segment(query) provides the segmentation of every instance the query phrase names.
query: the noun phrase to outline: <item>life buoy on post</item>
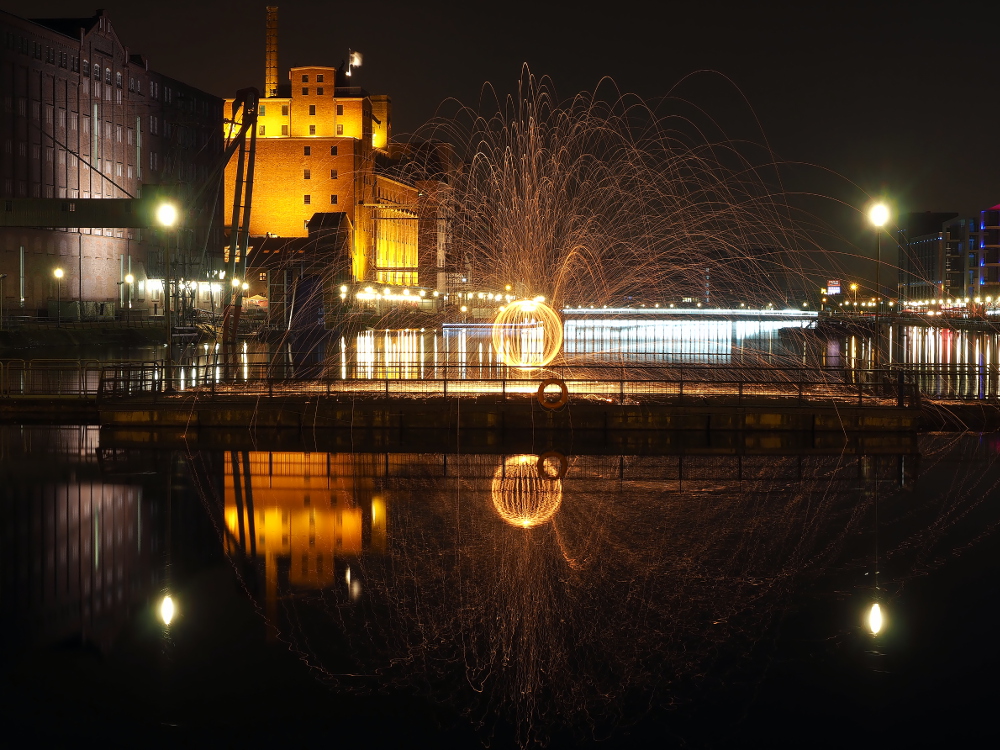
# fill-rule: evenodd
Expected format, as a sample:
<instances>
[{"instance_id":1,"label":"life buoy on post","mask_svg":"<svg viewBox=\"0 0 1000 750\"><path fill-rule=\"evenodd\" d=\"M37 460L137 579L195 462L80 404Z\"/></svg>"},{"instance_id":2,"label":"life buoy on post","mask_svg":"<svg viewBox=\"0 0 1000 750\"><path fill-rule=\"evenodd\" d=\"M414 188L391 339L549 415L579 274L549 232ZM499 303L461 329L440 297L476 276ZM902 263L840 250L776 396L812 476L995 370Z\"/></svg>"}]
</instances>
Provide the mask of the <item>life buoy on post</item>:
<instances>
[{"instance_id":1,"label":"life buoy on post","mask_svg":"<svg viewBox=\"0 0 1000 750\"><path fill-rule=\"evenodd\" d=\"M568 462L566 456L556 451L548 451L538 456L537 465L537 470L539 478L545 480L560 480L565 477L568 467ZM555 475L551 474L547 468L547 464L550 459L558 463L558 469Z\"/></svg>"},{"instance_id":2,"label":"life buoy on post","mask_svg":"<svg viewBox=\"0 0 1000 750\"><path fill-rule=\"evenodd\" d=\"M554 410L562 408L568 401L569 394L568 389L565 383L562 379L554 378L549 378L540 382L536 396L539 403L543 408ZM560 388L560 395L554 400L547 397L545 392L547 387L554 384Z\"/></svg>"}]
</instances>

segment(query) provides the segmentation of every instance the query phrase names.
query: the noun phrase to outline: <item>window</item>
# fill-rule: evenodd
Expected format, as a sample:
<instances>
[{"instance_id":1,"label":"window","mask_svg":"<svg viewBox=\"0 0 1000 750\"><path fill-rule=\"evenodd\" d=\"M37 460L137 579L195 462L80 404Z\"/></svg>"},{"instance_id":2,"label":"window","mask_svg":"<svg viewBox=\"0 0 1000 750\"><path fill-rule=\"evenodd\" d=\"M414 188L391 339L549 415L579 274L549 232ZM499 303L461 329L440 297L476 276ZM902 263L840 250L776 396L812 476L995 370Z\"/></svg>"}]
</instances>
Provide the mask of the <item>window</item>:
<instances>
[{"instance_id":1,"label":"window","mask_svg":"<svg viewBox=\"0 0 1000 750\"><path fill-rule=\"evenodd\" d=\"M259 272L259 281L266 282L267 280L267 272Z\"/></svg>"},{"instance_id":2,"label":"window","mask_svg":"<svg viewBox=\"0 0 1000 750\"><path fill-rule=\"evenodd\" d=\"M330 179L338 179L338 173L336 169L331 169L330 172Z\"/></svg>"},{"instance_id":3,"label":"window","mask_svg":"<svg viewBox=\"0 0 1000 750\"><path fill-rule=\"evenodd\" d=\"M330 153L332 156L336 156L338 153L338 147L336 146L331 146Z\"/></svg>"},{"instance_id":4,"label":"window","mask_svg":"<svg viewBox=\"0 0 1000 750\"><path fill-rule=\"evenodd\" d=\"M265 126L260 124L259 129L259 135L264 137L265 133Z\"/></svg>"},{"instance_id":5,"label":"window","mask_svg":"<svg viewBox=\"0 0 1000 750\"><path fill-rule=\"evenodd\" d=\"M304 195L304 204L307 205L311 204L311 196L307 194L308 195Z\"/></svg>"},{"instance_id":6,"label":"window","mask_svg":"<svg viewBox=\"0 0 1000 750\"><path fill-rule=\"evenodd\" d=\"M310 126L309 124L309 135L315 135L316 133L316 126L311 124Z\"/></svg>"},{"instance_id":7,"label":"window","mask_svg":"<svg viewBox=\"0 0 1000 750\"><path fill-rule=\"evenodd\" d=\"M309 88L307 87L303 87L302 90L302 95L305 96L309 95Z\"/></svg>"},{"instance_id":8,"label":"window","mask_svg":"<svg viewBox=\"0 0 1000 750\"><path fill-rule=\"evenodd\" d=\"M324 88L322 87L318 87L316 92L318 96L323 96L324 94Z\"/></svg>"},{"instance_id":9,"label":"window","mask_svg":"<svg viewBox=\"0 0 1000 750\"><path fill-rule=\"evenodd\" d=\"M311 116L315 116L316 112L316 105L309 105L309 115Z\"/></svg>"},{"instance_id":10,"label":"window","mask_svg":"<svg viewBox=\"0 0 1000 750\"><path fill-rule=\"evenodd\" d=\"M316 82L319 83L323 83L324 81L324 74L317 74L316 78Z\"/></svg>"},{"instance_id":11,"label":"window","mask_svg":"<svg viewBox=\"0 0 1000 750\"><path fill-rule=\"evenodd\" d=\"M289 113L287 104L281 106L281 112L282 116L288 116Z\"/></svg>"},{"instance_id":12,"label":"window","mask_svg":"<svg viewBox=\"0 0 1000 750\"><path fill-rule=\"evenodd\" d=\"M111 69L106 67L105 72L105 83L109 85L112 83Z\"/></svg>"},{"instance_id":13,"label":"window","mask_svg":"<svg viewBox=\"0 0 1000 750\"><path fill-rule=\"evenodd\" d=\"M344 108L342 104L338 104L337 106L336 104L336 115L339 116L343 116L344 112Z\"/></svg>"},{"instance_id":14,"label":"window","mask_svg":"<svg viewBox=\"0 0 1000 750\"><path fill-rule=\"evenodd\" d=\"M309 169L304 169L303 175L303 179L307 179L305 180L311 179L311 170Z\"/></svg>"},{"instance_id":15,"label":"window","mask_svg":"<svg viewBox=\"0 0 1000 750\"><path fill-rule=\"evenodd\" d=\"M286 136L288 135L288 125L284 123L281 127L281 135Z\"/></svg>"},{"instance_id":16,"label":"window","mask_svg":"<svg viewBox=\"0 0 1000 750\"><path fill-rule=\"evenodd\" d=\"M310 156L311 154L311 147L309 146L304 146L304 150L303 152L305 156Z\"/></svg>"},{"instance_id":17,"label":"window","mask_svg":"<svg viewBox=\"0 0 1000 750\"><path fill-rule=\"evenodd\" d=\"M259 115L261 116L265 116L266 114L266 106L262 104L259 108Z\"/></svg>"},{"instance_id":18,"label":"window","mask_svg":"<svg viewBox=\"0 0 1000 750\"><path fill-rule=\"evenodd\" d=\"M343 125L341 124L337 124L336 129L336 133L338 136L342 136L344 131L343 130Z\"/></svg>"},{"instance_id":19,"label":"window","mask_svg":"<svg viewBox=\"0 0 1000 750\"><path fill-rule=\"evenodd\" d=\"M93 66L93 78L94 78L99 80L101 75L101 66L96 62Z\"/></svg>"},{"instance_id":20,"label":"window","mask_svg":"<svg viewBox=\"0 0 1000 750\"><path fill-rule=\"evenodd\" d=\"M115 75L116 79L116 84L117 88L122 88L123 84L123 80L122 73L117 71Z\"/></svg>"},{"instance_id":21,"label":"window","mask_svg":"<svg viewBox=\"0 0 1000 750\"><path fill-rule=\"evenodd\" d=\"M330 203L335 206L338 202L338 197L335 193L330 196Z\"/></svg>"},{"instance_id":22,"label":"window","mask_svg":"<svg viewBox=\"0 0 1000 750\"><path fill-rule=\"evenodd\" d=\"M302 77L302 82L306 83L309 82L309 78L308 74L303 74Z\"/></svg>"}]
</instances>

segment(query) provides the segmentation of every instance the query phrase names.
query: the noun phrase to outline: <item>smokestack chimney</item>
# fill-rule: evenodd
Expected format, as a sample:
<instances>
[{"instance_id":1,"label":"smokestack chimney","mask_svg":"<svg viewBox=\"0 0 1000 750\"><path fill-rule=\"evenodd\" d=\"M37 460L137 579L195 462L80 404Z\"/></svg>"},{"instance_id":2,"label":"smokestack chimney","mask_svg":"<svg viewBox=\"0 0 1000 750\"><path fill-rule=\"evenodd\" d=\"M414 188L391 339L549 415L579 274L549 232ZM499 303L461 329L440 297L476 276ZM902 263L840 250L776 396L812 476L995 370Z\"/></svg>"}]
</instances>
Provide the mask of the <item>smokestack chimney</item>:
<instances>
[{"instance_id":1,"label":"smokestack chimney","mask_svg":"<svg viewBox=\"0 0 1000 750\"><path fill-rule=\"evenodd\" d=\"M278 86L278 55L277 6L267 6L265 56L265 76L264 97L276 97Z\"/></svg>"}]
</instances>

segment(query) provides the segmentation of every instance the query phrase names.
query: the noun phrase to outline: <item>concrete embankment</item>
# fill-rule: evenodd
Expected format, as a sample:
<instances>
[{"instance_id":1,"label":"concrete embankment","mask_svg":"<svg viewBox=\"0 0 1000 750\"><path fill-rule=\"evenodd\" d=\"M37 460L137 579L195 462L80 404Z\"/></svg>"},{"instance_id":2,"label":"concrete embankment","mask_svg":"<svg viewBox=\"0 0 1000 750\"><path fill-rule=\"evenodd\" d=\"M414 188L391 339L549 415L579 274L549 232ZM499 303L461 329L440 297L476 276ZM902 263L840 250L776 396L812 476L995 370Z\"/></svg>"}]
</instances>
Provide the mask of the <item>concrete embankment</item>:
<instances>
[{"instance_id":1,"label":"concrete embankment","mask_svg":"<svg viewBox=\"0 0 1000 750\"><path fill-rule=\"evenodd\" d=\"M533 397L474 397L388 398L365 395L214 396L189 394L100 402L92 397L66 396L17 396L0 398L0 421L11 423L83 423L138 430L157 428L185 431L210 430L369 430L399 435L438 432L446 435L478 430L497 432L550 431L554 433L636 433L653 430L686 433L735 431L752 433L865 434L929 431L1000 431L1000 404L992 402L967 403L923 401L920 408L873 405L859 406L821 404L791 405L775 400L735 405L711 398L696 404L620 403L598 399L574 399L557 411L542 407Z\"/></svg>"}]
</instances>

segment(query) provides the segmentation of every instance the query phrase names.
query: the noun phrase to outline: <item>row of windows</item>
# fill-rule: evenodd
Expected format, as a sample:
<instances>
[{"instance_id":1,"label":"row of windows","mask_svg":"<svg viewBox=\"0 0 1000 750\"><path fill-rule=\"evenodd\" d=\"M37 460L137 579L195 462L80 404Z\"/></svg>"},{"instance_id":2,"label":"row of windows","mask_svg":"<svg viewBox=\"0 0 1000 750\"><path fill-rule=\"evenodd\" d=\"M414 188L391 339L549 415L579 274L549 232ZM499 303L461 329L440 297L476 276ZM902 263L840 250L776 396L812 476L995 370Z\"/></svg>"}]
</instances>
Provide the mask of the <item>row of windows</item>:
<instances>
[{"instance_id":1,"label":"row of windows","mask_svg":"<svg viewBox=\"0 0 1000 750\"><path fill-rule=\"evenodd\" d=\"M288 125L283 124L281 127L281 135L285 136L289 135L289 130ZM308 135L316 135L316 125L308 125ZM261 137L266 135L266 125L260 125L258 133ZM336 127L336 135L341 136L343 135L343 125L339 124Z\"/></svg>"},{"instance_id":2,"label":"row of windows","mask_svg":"<svg viewBox=\"0 0 1000 750\"><path fill-rule=\"evenodd\" d=\"M336 112L337 116L343 116L344 112L344 105L338 104L336 107ZM285 104L281 106L281 112L282 116L288 116L289 112L289 106ZM309 115L313 116L316 115L316 105L309 105ZM259 110L260 116L266 116L266 105L261 104Z\"/></svg>"},{"instance_id":3,"label":"row of windows","mask_svg":"<svg viewBox=\"0 0 1000 750\"><path fill-rule=\"evenodd\" d=\"M317 74L315 81L317 83L324 83L324 74ZM302 83L309 83L309 74L302 74Z\"/></svg>"},{"instance_id":4,"label":"row of windows","mask_svg":"<svg viewBox=\"0 0 1000 750\"><path fill-rule=\"evenodd\" d=\"M311 169L303 169L303 179L311 179ZM330 169L330 179L338 179L338 170L334 169Z\"/></svg>"},{"instance_id":5,"label":"row of windows","mask_svg":"<svg viewBox=\"0 0 1000 750\"><path fill-rule=\"evenodd\" d=\"M338 196L335 194L330 194L330 204L334 205L338 204ZM311 195L307 194L303 196L303 201L304 205L311 205Z\"/></svg>"},{"instance_id":6,"label":"row of windows","mask_svg":"<svg viewBox=\"0 0 1000 750\"><path fill-rule=\"evenodd\" d=\"M334 156L338 155L338 146L330 146L330 155ZM311 146L308 145L304 147L303 152L305 156L311 156Z\"/></svg>"}]
</instances>

